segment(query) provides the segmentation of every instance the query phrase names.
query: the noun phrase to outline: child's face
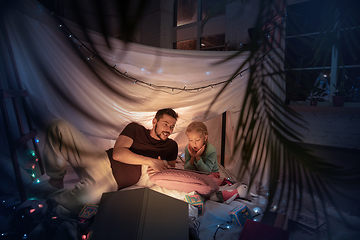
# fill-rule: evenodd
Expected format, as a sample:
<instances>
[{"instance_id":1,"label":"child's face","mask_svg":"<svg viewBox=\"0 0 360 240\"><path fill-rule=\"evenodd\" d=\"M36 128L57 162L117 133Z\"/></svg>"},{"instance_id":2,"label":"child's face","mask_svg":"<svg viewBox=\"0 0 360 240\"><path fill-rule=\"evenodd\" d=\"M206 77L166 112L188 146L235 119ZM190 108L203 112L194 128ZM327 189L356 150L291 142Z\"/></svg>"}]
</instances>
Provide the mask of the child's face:
<instances>
[{"instance_id":1,"label":"child's face","mask_svg":"<svg viewBox=\"0 0 360 240\"><path fill-rule=\"evenodd\" d=\"M197 152L204 144L208 136L198 132L188 132L187 135L189 142L190 147L194 149L193 150Z\"/></svg>"}]
</instances>

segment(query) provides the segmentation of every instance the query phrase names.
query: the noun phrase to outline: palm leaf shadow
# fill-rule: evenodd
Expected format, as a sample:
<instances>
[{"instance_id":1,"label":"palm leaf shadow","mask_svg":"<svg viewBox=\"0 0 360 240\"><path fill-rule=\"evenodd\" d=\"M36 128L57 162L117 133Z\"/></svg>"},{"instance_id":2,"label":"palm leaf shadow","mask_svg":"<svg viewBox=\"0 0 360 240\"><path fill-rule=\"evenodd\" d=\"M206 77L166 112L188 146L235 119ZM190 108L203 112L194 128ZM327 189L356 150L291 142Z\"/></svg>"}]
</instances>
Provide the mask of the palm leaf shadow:
<instances>
[{"instance_id":1,"label":"palm leaf shadow","mask_svg":"<svg viewBox=\"0 0 360 240\"><path fill-rule=\"evenodd\" d=\"M329 225L328 204L334 206L341 218L349 228L355 229L341 212L328 190L329 183L336 179L341 182L344 186L353 184L359 180L359 169L344 171L341 167L327 163L323 159L316 157L307 149L301 146L303 136L293 129L287 122L294 123L299 126L305 125L303 118L287 106L279 95L284 94L285 72L276 60L284 62L284 49L280 47L282 43L274 38L274 33L270 39L263 27L272 8L284 19L284 15L276 1L262 1L254 29L253 40L246 49L241 49L224 61L228 60L250 50L249 55L246 60L234 73L227 83L217 95L209 107L208 111L220 96L231 81L240 73L244 66L248 63L250 72L246 91L243 99L240 115L235 130L235 146L233 155L240 151L242 161L238 176L246 176L249 171L249 190L254 183L260 191L262 184L268 182L268 202L265 215L270 211L276 211L275 206L279 209L283 205L288 214L292 215L301 213L305 194L310 195L310 200L313 204L313 210L317 221L321 212L327 225ZM336 41L337 39L332 31L326 30L325 34L331 34L332 39L327 35L317 39L317 49L323 49L323 44L328 44L329 40ZM315 64L323 58L322 53L329 57L329 51L317 52L313 60ZM282 35L283 40L285 28L280 24L275 27ZM277 58L264 58L270 50ZM353 38L348 36L345 41L350 42L349 46L354 46ZM321 205L320 210L315 203L315 199L320 199ZM278 93L274 92L271 83L276 84ZM327 226L327 237L331 238L330 228ZM268 61L268 69L264 64ZM208 16L204 23L212 16ZM238 179L242 182L246 179Z\"/></svg>"}]
</instances>

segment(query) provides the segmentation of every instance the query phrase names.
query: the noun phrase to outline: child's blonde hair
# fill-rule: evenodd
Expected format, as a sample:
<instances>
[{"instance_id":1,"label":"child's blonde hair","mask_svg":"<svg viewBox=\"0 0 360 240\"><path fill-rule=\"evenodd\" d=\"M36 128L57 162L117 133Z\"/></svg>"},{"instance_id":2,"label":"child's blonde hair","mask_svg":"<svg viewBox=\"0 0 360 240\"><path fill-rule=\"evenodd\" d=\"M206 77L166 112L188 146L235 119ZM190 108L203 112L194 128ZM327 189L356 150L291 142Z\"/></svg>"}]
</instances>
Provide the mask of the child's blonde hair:
<instances>
[{"instance_id":1,"label":"child's blonde hair","mask_svg":"<svg viewBox=\"0 0 360 240\"><path fill-rule=\"evenodd\" d=\"M208 131L206 126L203 122L197 121L193 121L195 122L190 123L187 128L185 133L196 132L200 133L205 136L208 135ZM206 137L205 144L206 142L207 144L208 140Z\"/></svg>"}]
</instances>

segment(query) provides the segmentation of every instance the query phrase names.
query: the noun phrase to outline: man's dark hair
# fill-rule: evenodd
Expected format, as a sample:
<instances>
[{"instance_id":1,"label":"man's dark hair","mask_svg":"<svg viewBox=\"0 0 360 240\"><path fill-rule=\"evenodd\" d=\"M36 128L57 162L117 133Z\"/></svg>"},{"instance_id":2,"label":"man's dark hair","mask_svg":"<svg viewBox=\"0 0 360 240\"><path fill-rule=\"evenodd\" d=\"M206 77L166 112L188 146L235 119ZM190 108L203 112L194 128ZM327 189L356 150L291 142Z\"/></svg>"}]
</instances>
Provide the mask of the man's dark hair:
<instances>
[{"instance_id":1,"label":"man's dark hair","mask_svg":"<svg viewBox=\"0 0 360 240\"><path fill-rule=\"evenodd\" d=\"M174 120L177 120L178 116L178 115L173 109L169 108L164 108L166 109L162 109L158 110L155 116L155 117L158 121L162 118L164 114L166 114L176 119Z\"/></svg>"}]
</instances>

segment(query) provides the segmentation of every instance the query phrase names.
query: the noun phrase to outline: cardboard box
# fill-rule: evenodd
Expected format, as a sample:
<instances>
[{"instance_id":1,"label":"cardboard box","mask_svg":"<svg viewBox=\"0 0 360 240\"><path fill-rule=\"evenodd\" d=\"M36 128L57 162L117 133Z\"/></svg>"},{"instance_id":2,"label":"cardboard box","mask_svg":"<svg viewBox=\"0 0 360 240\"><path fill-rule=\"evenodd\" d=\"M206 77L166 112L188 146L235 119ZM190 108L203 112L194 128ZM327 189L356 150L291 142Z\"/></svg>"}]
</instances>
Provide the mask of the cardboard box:
<instances>
[{"instance_id":1,"label":"cardboard box","mask_svg":"<svg viewBox=\"0 0 360 240\"><path fill-rule=\"evenodd\" d=\"M137 189L116 191L103 193L90 233L89 239L94 240L110 240L115 239L138 240L180 240L189 239L189 216L188 211L189 205L185 201L177 199L147 188L139 188Z\"/></svg>"},{"instance_id":2,"label":"cardboard box","mask_svg":"<svg viewBox=\"0 0 360 240\"><path fill-rule=\"evenodd\" d=\"M249 210L246 205L240 205L238 206L229 212L230 217L234 225L243 227L247 219L253 220L252 216Z\"/></svg>"},{"instance_id":3,"label":"cardboard box","mask_svg":"<svg viewBox=\"0 0 360 240\"><path fill-rule=\"evenodd\" d=\"M200 195L196 194L194 195L186 195L185 197L185 201L194 206L197 208L198 208L198 214L199 216L203 214L204 208L204 203Z\"/></svg>"}]
</instances>

